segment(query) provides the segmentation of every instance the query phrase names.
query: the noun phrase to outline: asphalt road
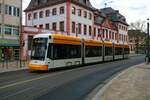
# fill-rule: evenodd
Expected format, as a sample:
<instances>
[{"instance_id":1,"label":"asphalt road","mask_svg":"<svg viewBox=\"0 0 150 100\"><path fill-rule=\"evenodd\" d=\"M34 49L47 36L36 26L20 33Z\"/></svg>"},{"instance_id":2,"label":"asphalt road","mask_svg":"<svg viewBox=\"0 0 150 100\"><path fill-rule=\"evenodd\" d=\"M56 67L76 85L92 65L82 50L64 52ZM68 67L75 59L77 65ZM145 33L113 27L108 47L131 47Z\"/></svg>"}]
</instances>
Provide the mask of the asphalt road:
<instances>
[{"instance_id":1,"label":"asphalt road","mask_svg":"<svg viewBox=\"0 0 150 100\"><path fill-rule=\"evenodd\" d=\"M74 69L64 70L53 72L49 72L43 73L37 72L31 73L26 70L18 71L14 72L2 73L0 75L0 100L33 100L31 99L38 100L84 100L87 96L94 88L100 84L104 85L106 80L115 75L119 72L127 68L140 63L144 62L144 56L140 56L136 57L131 57L130 59L112 62L100 64L85 66L87 67L82 67Z\"/></svg>"}]
</instances>

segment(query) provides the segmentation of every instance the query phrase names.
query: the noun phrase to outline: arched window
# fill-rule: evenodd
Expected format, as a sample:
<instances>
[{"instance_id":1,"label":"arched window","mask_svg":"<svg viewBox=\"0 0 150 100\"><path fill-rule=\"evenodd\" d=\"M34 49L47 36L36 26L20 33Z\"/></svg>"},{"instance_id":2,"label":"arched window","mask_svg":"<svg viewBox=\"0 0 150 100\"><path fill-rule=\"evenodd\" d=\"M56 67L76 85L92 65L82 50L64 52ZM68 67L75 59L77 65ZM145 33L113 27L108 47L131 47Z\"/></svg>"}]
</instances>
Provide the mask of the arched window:
<instances>
[{"instance_id":1,"label":"arched window","mask_svg":"<svg viewBox=\"0 0 150 100\"><path fill-rule=\"evenodd\" d=\"M29 14L28 15L28 20L31 20L31 16L32 17L31 13Z\"/></svg>"},{"instance_id":2,"label":"arched window","mask_svg":"<svg viewBox=\"0 0 150 100\"><path fill-rule=\"evenodd\" d=\"M43 18L43 11L40 11L39 16L39 18Z\"/></svg>"}]
</instances>

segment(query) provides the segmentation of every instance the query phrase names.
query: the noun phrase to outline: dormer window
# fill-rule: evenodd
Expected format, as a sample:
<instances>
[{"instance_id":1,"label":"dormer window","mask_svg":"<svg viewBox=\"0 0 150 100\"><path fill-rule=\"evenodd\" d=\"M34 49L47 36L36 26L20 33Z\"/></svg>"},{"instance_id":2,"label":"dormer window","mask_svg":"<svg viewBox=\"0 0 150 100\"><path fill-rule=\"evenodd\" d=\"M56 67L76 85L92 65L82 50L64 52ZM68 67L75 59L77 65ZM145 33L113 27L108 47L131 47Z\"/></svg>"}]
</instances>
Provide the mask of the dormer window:
<instances>
[{"instance_id":1,"label":"dormer window","mask_svg":"<svg viewBox=\"0 0 150 100\"><path fill-rule=\"evenodd\" d=\"M47 3L47 0L36 0L35 3L36 1L36 5L44 4Z\"/></svg>"}]
</instances>

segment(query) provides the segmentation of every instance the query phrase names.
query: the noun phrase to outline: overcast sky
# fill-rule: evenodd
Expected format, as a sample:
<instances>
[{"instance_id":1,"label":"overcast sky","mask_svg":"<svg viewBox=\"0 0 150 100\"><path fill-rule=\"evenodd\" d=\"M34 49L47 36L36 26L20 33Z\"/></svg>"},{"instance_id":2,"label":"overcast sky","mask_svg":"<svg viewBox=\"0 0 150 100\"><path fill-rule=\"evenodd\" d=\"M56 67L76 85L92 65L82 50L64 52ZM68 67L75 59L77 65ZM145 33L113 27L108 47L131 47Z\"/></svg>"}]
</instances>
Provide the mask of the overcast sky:
<instances>
[{"instance_id":1,"label":"overcast sky","mask_svg":"<svg viewBox=\"0 0 150 100\"><path fill-rule=\"evenodd\" d=\"M105 6L105 3L107 3L107 6L106 7L111 7L115 9L115 10L119 10L120 13L126 17L128 23L134 22L138 20L147 20L145 19L150 18L150 0L90 0L92 4L95 8L104 8ZM31 0L23 0L23 9L25 9L28 5L30 1Z\"/></svg>"}]
</instances>

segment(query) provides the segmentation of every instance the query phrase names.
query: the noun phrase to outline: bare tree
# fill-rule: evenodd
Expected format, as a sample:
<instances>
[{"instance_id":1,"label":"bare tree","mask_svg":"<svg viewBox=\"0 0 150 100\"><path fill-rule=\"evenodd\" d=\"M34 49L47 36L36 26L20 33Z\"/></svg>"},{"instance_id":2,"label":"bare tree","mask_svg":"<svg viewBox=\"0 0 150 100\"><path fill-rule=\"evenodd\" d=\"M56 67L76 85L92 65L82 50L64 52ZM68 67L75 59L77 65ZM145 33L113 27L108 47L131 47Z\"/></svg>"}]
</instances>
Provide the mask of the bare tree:
<instances>
[{"instance_id":1,"label":"bare tree","mask_svg":"<svg viewBox=\"0 0 150 100\"><path fill-rule=\"evenodd\" d=\"M138 20L135 22L130 23L129 29L132 30L140 30L142 32L146 32L146 21L140 20Z\"/></svg>"},{"instance_id":2,"label":"bare tree","mask_svg":"<svg viewBox=\"0 0 150 100\"><path fill-rule=\"evenodd\" d=\"M132 22L129 27L129 29L130 29L128 33L129 37L129 40L133 42L134 44L135 42L135 50L138 54L139 48L141 48L141 46L142 46L146 43L144 42L145 40L146 33L145 35L146 31L146 21L139 20L135 22Z\"/></svg>"}]
</instances>

